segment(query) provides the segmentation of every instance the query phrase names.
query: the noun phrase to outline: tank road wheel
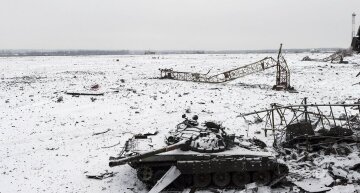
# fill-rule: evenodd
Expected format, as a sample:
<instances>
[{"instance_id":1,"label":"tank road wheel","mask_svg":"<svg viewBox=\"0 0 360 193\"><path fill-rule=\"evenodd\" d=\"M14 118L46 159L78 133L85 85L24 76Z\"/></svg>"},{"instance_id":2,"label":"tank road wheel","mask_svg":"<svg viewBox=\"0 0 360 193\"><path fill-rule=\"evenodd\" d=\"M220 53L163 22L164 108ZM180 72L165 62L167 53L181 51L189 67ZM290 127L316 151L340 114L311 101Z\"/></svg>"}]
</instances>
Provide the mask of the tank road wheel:
<instances>
[{"instance_id":1,"label":"tank road wheel","mask_svg":"<svg viewBox=\"0 0 360 193\"><path fill-rule=\"evenodd\" d=\"M211 175L209 174L195 174L193 178L195 188L196 187L203 188L209 186L211 182Z\"/></svg>"},{"instance_id":2,"label":"tank road wheel","mask_svg":"<svg viewBox=\"0 0 360 193\"><path fill-rule=\"evenodd\" d=\"M165 175L166 171L162 170L156 170L158 171L154 172L154 175L152 179L153 183L155 184Z\"/></svg>"},{"instance_id":3,"label":"tank road wheel","mask_svg":"<svg viewBox=\"0 0 360 193\"><path fill-rule=\"evenodd\" d=\"M179 176L173 183L174 188L178 189L182 189L188 187L190 187L193 181L192 175L184 174L183 174Z\"/></svg>"},{"instance_id":4,"label":"tank road wheel","mask_svg":"<svg viewBox=\"0 0 360 193\"><path fill-rule=\"evenodd\" d=\"M271 180L271 175L269 171L258 171L253 173L253 181L258 183L259 184L264 185L268 184Z\"/></svg>"},{"instance_id":5,"label":"tank road wheel","mask_svg":"<svg viewBox=\"0 0 360 193\"><path fill-rule=\"evenodd\" d=\"M151 168L147 166L143 166L138 169L137 170L137 175L140 180L144 182L148 182L153 178L154 174L152 168Z\"/></svg>"},{"instance_id":6,"label":"tank road wheel","mask_svg":"<svg viewBox=\"0 0 360 193\"><path fill-rule=\"evenodd\" d=\"M239 187L243 187L247 184L251 182L251 178L249 173L247 172L236 172L232 174L232 181L235 186Z\"/></svg>"},{"instance_id":7,"label":"tank road wheel","mask_svg":"<svg viewBox=\"0 0 360 193\"><path fill-rule=\"evenodd\" d=\"M225 172L220 172L222 173L214 173L212 177L213 182L216 186L220 187L224 187L230 184L231 180L231 177L229 173Z\"/></svg>"}]
</instances>

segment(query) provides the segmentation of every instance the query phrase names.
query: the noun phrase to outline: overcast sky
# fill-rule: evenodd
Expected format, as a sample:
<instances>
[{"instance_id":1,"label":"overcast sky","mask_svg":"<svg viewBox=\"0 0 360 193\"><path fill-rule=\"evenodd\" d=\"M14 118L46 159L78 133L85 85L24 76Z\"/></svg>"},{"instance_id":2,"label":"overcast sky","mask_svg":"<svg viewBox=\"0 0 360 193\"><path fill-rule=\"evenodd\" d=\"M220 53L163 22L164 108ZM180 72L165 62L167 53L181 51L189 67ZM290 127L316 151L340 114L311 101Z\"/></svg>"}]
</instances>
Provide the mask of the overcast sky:
<instances>
[{"instance_id":1,"label":"overcast sky","mask_svg":"<svg viewBox=\"0 0 360 193\"><path fill-rule=\"evenodd\" d=\"M351 39L351 14L354 12L359 14L357 23L360 24L360 0L1 0L0 7L0 49L141 49L170 50L189 49L222 50L264 49L277 49L280 43L284 43L285 48L349 47Z\"/></svg>"}]
</instances>

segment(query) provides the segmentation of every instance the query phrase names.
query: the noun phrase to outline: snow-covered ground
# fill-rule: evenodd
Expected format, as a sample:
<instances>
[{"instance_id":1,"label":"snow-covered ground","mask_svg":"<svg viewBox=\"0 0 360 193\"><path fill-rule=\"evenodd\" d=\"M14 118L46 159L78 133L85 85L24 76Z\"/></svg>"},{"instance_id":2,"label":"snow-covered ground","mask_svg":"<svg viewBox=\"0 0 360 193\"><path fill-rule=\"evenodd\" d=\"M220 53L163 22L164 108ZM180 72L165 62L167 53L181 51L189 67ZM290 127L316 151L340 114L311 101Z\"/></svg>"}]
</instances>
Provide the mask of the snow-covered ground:
<instances>
[{"instance_id":1,"label":"snow-covered ground","mask_svg":"<svg viewBox=\"0 0 360 193\"><path fill-rule=\"evenodd\" d=\"M270 54L206 55L175 55L111 56L45 57L18 57L0 58L0 193L17 192L146 192L145 186L137 179L135 170L128 166L108 168L108 156L116 156L126 140L134 134L159 131L159 135L164 135L182 120L181 115L190 109L191 115L198 114L201 120L214 120L219 121L238 134L244 133L247 127L243 119L239 118L239 114L269 107L270 103L291 104L300 103L303 97L308 97L309 103L332 103L341 102L352 103L357 101L360 91L359 78L355 77L360 70L360 55L346 58L350 64L337 64L314 62L300 62L306 54L313 58L323 58L329 54L316 54L303 53L285 55L291 72L291 86L295 87L298 93L270 90L275 83L275 69L271 69L244 77L224 84L209 84L156 79L159 75L158 68L173 68L174 70L200 72L213 74L262 59ZM64 93L67 91L88 91L93 84L100 84L99 92L105 92L104 96L85 96L73 97ZM115 177L99 180L87 179L86 174L100 174L106 170L118 172ZM262 138L264 134L256 134L250 130L249 134ZM333 191L341 191L347 188L335 187ZM60 96L64 98L62 102L56 102ZM105 134L93 135L108 130ZM348 190L357 187L349 185Z\"/></svg>"}]
</instances>

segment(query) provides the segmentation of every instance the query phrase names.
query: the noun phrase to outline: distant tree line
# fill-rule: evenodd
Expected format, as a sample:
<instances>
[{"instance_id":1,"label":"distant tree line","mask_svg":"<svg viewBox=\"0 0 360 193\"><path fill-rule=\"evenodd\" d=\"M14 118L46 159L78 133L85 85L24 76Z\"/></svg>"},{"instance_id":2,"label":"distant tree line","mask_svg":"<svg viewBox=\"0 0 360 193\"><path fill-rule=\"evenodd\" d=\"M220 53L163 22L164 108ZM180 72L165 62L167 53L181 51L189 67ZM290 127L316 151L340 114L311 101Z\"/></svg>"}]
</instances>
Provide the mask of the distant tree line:
<instances>
[{"instance_id":1,"label":"distant tree line","mask_svg":"<svg viewBox=\"0 0 360 193\"><path fill-rule=\"evenodd\" d=\"M102 55L139 55L156 54L160 55L167 54L236 54L259 53L276 53L279 51L274 49L275 50L224 50L214 51L192 50L170 50L152 51L146 50L148 51L140 50L0 50L0 57L19 56L79 56ZM282 51L289 53L314 52L334 52L340 49L338 48L321 48L317 49L286 49Z\"/></svg>"},{"instance_id":2,"label":"distant tree line","mask_svg":"<svg viewBox=\"0 0 360 193\"><path fill-rule=\"evenodd\" d=\"M83 56L92 55L129 55L131 51L127 50L112 51L110 50L53 50L55 51L49 50L1 50L0 52L0 56L78 56L85 55Z\"/></svg>"}]
</instances>

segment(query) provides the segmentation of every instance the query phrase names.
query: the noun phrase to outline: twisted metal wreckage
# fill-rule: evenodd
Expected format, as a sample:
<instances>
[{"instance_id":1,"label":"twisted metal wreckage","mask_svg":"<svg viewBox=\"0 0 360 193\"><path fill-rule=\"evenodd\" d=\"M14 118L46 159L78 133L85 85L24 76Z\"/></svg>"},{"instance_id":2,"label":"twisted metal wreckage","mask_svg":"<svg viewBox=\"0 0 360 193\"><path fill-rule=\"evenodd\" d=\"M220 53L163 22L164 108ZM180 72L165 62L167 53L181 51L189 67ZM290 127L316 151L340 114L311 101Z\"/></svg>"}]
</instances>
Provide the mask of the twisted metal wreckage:
<instances>
[{"instance_id":1,"label":"twisted metal wreckage","mask_svg":"<svg viewBox=\"0 0 360 193\"><path fill-rule=\"evenodd\" d=\"M286 106L275 103L271 104L272 108L239 115L242 117L250 124L264 123L264 132L266 137L268 131L272 131L274 138L274 146L278 148L291 146L295 144L305 146L301 147L297 146L297 148L306 148L302 150L310 151L315 147L325 145L316 143L326 138L327 140L332 139L328 143L350 140L356 142L360 142L360 137L358 140L357 132L353 132L360 130L360 104L307 104L307 99L304 98L300 105L288 105ZM256 117L254 121L249 121L247 117L255 115ZM354 111L359 112L354 115Z\"/></svg>"},{"instance_id":2,"label":"twisted metal wreckage","mask_svg":"<svg viewBox=\"0 0 360 193\"><path fill-rule=\"evenodd\" d=\"M206 74L187 72L175 71L172 69L160 69L160 79L170 79L183 81L187 81L209 83L222 83L234 80L251 74L275 67L277 68L276 75L276 85L274 85L273 89L278 90L290 90L294 89L290 85L290 71L286 61L282 54L282 45L281 43L277 58L276 60L272 57L266 57L263 59L256 62L227 71L223 72L213 75L208 75L210 71Z\"/></svg>"},{"instance_id":3,"label":"twisted metal wreckage","mask_svg":"<svg viewBox=\"0 0 360 193\"><path fill-rule=\"evenodd\" d=\"M360 131L360 104L308 104L305 97L300 105L289 105L271 104L271 109L262 110L240 115L250 126L259 127L259 124L263 124L265 136L268 136L268 131L272 132L274 142L273 144L275 149L278 154L278 159L286 161L290 171L287 179L295 185L308 192L323 192L331 189L331 186L352 183L356 183L360 181L360 160L358 156L360 139L358 135ZM329 160L338 158L342 160L342 157L352 161L340 167L338 163ZM323 177L318 178L319 173L323 173ZM255 118L250 120L249 116L255 116Z\"/></svg>"},{"instance_id":4,"label":"twisted metal wreckage","mask_svg":"<svg viewBox=\"0 0 360 193\"><path fill-rule=\"evenodd\" d=\"M325 62L338 63L347 64L348 62L349 61L344 61L344 58L347 56L351 56L352 54L352 50L340 50L332 54L331 55L321 59L313 59L308 56L306 56L301 60L304 61L310 61Z\"/></svg>"}]
</instances>

